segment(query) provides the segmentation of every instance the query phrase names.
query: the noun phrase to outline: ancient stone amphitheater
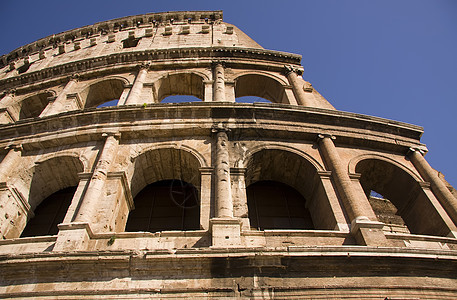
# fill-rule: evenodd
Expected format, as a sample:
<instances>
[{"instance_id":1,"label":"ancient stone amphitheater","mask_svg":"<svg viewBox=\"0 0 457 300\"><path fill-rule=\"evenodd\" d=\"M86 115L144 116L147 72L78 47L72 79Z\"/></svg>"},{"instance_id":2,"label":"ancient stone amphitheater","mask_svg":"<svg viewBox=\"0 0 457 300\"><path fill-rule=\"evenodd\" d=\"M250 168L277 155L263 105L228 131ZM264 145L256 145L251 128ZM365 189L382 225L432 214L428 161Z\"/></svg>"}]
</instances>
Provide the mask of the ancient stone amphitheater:
<instances>
[{"instance_id":1,"label":"ancient stone amphitheater","mask_svg":"<svg viewBox=\"0 0 457 300\"><path fill-rule=\"evenodd\" d=\"M233 25L222 22L222 11L198 11L145 14L108 21L46 37L1 57L0 64L0 257L0 298L110 299L155 298L279 298L456 299L457 293L457 201L455 192L423 158L426 148L420 141L423 128L410 124L336 110L302 76L301 55L266 50ZM172 95L187 95L202 101L169 103ZM247 96L270 102L242 103Z\"/></svg>"}]
</instances>

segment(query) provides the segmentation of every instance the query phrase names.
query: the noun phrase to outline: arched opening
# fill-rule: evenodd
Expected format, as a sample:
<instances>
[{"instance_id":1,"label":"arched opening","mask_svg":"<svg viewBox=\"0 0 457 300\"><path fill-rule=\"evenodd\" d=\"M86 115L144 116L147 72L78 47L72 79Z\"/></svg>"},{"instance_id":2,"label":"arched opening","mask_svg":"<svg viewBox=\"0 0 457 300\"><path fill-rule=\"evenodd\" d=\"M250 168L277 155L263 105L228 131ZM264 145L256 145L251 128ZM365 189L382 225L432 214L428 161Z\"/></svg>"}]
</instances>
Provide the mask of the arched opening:
<instances>
[{"instance_id":1,"label":"arched opening","mask_svg":"<svg viewBox=\"0 0 457 300\"><path fill-rule=\"evenodd\" d=\"M78 94L79 95L84 104L84 108L90 108L97 107L113 100L118 101L123 93L124 87L124 82L119 79L108 79L103 81L98 82L91 85Z\"/></svg>"},{"instance_id":2,"label":"arched opening","mask_svg":"<svg viewBox=\"0 0 457 300\"><path fill-rule=\"evenodd\" d=\"M250 222L252 229L335 229L337 222L329 204L326 192L317 175L317 171L313 164L299 155L285 150L265 149L253 154L247 165L246 177L248 212ZM322 218L323 214L327 218Z\"/></svg>"},{"instance_id":3,"label":"arched opening","mask_svg":"<svg viewBox=\"0 0 457 300\"><path fill-rule=\"evenodd\" d=\"M272 103L271 101L260 97L250 96L244 96L235 99L235 102L240 103Z\"/></svg>"},{"instance_id":4,"label":"arched opening","mask_svg":"<svg viewBox=\"0 0 457 300\"><path fill-rule=\"evenodd\" d=\"M170 96L179 95L193 96L201 100L203 100L204 95L203 80L201 76L191 73L181 73L179 74L173 74L162 78L154 83L153 90L154 96L157 100L159 102Z\"/></svg>"},{"instance_id":5,"label":"arched opening","mask_svg":"<svg viewBox=\"0 0 457 300\"><path fill-rule=\"evenodd\" d=\"M29 237L38 236L55 235L58 233L58 229L57 225L63 221L77 187L69 187L55 193L43 200L37 207L34 212L34 217L28 222L21 235L21 237Z\"/></svg>"},{"instance_id":6,"label":"arched opening","mask_svg":"<svg viewBox=\"0 0 457 300\"><path fill-rule=\"evenodd\" d=\"M306 206L306 202L302 195L295 189L285 184L274 181L258 181L247 187L247 192L249 215L251 227L257 228L258 230L273 229L315 229L310 214Z\"/></svg>"},{"instance_id":7,"label":"arched opening","mask_svg":"<svg viewBox=\"0 0 457 300\"><path fill-rule=\"evenodd\" d=\"M177 103L196 102L201 102L202 100L198 98L193 96L183 95L172 95L174 96L169 96L165 98L160 102L163 103Z\"/></svg>"},{"instance_id":8,"label":"arched opening","mask_svg":"<svg viewBox=\"0 0 457 300\"><path fill-rule=\"evenodd\" d=\"M46 107L49 101L48 99L54 95L48 92L46 93L42 93L26 98L20 102L19 117L20 120L28 118L38 117L41 113Z\"/></svg>"},{"instance_id":9,"label":"arched opening","mask_svg":"<svg viewBox=\"0 0 457 300\"><path fill-rule=\"evenodd\" d=\"M57 233L57 224L62 222L70 204L79 182L78 173L83 172L83 165L77 157L63 156L54 158L38 163L33 170L28 197L28 202L35 216L29 220L22 233L22 237L29 236L52 235Z\"/></svg>"},{"instance_id":10,"label":"arched opening","mask_svg":"<svg viewBox=\"0 0 457 300\"><path fill-rule=\"evenodd\" d=\"M409 232L416 234L436 235L445 236L450 232L447 226L420 185L409 173L397 166L384 160L376 159L366 159L359 162L356 166L355 171L361 174L360 183L378 219L386 224L390 231L402 233Z\"/></svg>"},{"instance_id":11,"label":"arched opening","mask_svg":"<svg viewBox=\"0 0 457 300\"><path fill-rule=\"evenodd\" d=\"M163 180L148 185L134 198L135 208L130 214L126 226L126 231L134 232L139 231L154 232L166 230L199 230L199 212L198 191L192 184L179 180Z\"/></svg>"},{"instance_id":12,"label":"arched opening","mask_svg":"<svg viewBox=\"0 0 457 300\"><path fill-rule=\"evenodd\" d=\"M251 96L258 97L268 100L274 103L288 103L284 87L277 81L267 76L263 75L251 74L243 75L237 78L235 84L235 98L239 98L247 96Z\"/></svg>"},{"instance_id":13,"label":"arched opening","mask_svg":"<svg viewBox=\"0 0 457 300\"><path fill-rule=\"evenodd\" d=\"M188 151L170 148L165 148L148 151L139 156L135 160L131 184L132 194L134 198L135 209L130 212L127 222L126 231L146 231L155 232L167 230L200 230L200 164L197 158Z\"/></svg>"}]
</instances>

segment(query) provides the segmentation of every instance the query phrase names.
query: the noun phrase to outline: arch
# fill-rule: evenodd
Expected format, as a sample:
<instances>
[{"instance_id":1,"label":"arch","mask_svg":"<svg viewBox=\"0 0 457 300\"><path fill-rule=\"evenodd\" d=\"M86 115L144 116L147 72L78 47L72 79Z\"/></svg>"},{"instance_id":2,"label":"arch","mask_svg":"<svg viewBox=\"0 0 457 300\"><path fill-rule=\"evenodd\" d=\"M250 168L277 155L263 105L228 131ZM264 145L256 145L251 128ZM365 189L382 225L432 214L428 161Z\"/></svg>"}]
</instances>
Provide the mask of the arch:
<instances>
[{"instance_id":1,"label":"arch","mask_svg":"<svg viewBox=\"0 0 457 300\"><path fill-rule=\"evenodd\" d=\"M188 95L193 96L203 101L204 97L204 84L205 76L201 72L177 72L169 73L161 77L153 83L153 90L154 98L159 102L165 98L169 96L176 95Z\"/></svg>"},{"instance_id":2,"label":"arch","mask_svg":"<svg viewBox=\"0 0 457 300\"><path fill-rule=\"evenodd\" d=\"M131 211L127 220L126 231L139 231L188 230L200 230L200 214L199 205L201 180L199 171L202 166L196 156L189 151L175 147L166 147L162 146L144 151L133 160L133 172L130 185L135 204L135 209ZM191 198L192 205L183 205Z\"/></svg>"},{"instance_id":3,"label":"arch","mask_svg":"<svg viewBox=\"0 0 457 300\"><path fill-rule=\"evenodd\" d=\"M63 155L36 162L33 168L33 175L31 179L28 197L28 201L32 209L35 209L41 202L41 201L57 191L70 187L78 185L79 181L78 173L83 172L84 170L84 166L78 156Z\"/></svg>"},{"instance_id":4,"label":"arch","mask_svg":"<svg viewBox=\"0 0 457 300\"><path fill-rule=\"evenodd\" d=\"M235 98L247 96L254 96L263 98L268 100L274 103L288 103L286 92L283 84L275 77L262 73L246 73L235 78Z\"/></svg>"},{"instance_id":5,"label":"arch","mask_svg":"<svg viewBox=\"0 0 457 300\"><path fill-rule=\"evenodd\" d=\"M78 160L82 165L82 171L80 172L89 172L91 167L91 165L88 159L83 157L77 152L69 150L65 150L67 151L62 151L58 153L54 153L46 154L42 156L34 162L32 167L43 163L53 158L66 157L71 157Z\"/></svg>"},{"instance_id":6,"label":"arch","mask_svg":"<svg viewBox=\"0 0 457 300\"><path fill-rule=\"evenodd\" d=\"M197 150L187 145L183 144L177 145L179 144L166 142L164 143L159 143L152 146L143 148L135 157L132 157L132 161L136 159L136 157L137 157L149 151L161 149L171 148L179 150L183 150L189 152L198 160L201 167L209 167L207 161L203 155Z\"/></svg>"},{"instance_id":7,"label":"arch","mask_svg":"<svg viewBox=\"0 0 457 300\"><path fill-rule=\"evenodd\" d=\"M36 93L34 95L30 95L22 100L18 103L18 119L20 120L28 118L38 117L44 109L45 109L49 102L49 98L55 97L55 92L47 91Z\"/></svg>"},{"instance_id":8,"label":"arch","mask_svg":"<svg viewBox=\"0 0 457 300\"><path fill-rule=\"evenodd\" d=\"M376 159L385 161L394 165L406 172L418 182L422 182L423 181L418 174L406 166L393 159L389 157L378 154L362 154L351 159L348 165L348 170L349 174L352 174L356 173L355 168L356 170L356 166L360 161L368 159Z\"/></svg>"},{"instance_id":9,"label":"arch","mask_svg":"<svg viewBox=\"0 0 457 300\"><path fill-rule=\"evenodd\" d=\"M84 108L90 108L99 106L99 105L112 100L119 100L124 90L125 85L129 83L125 78L119 77L108 77L94 82L84 88L79 94L79 96L84 104Z\"/></svg>"},{"instance_id":10,"label":"arch","mask_svg":"<svg viewBox=\"0 0 457 300\"><path fill-rule=\"evenodd\" d=\"M163 144L157 147L152 147L144 151L133 159L133 173L130 182L132 194L134 198L139 191L149 184L163 180L182 180L191 184L198 188L200 185L200 176L199 169L203 166L201 163L201 157L194 155L195 151L189 151L188 147L180 147Z\"/></svg>"},{"instance_id":11,"label":"arch","mask_svg":"<svg viewBox=\"0 0 457 300\"><path fill-rule=\"evenodd\" d=\"M447 236L449 233L449 228L423 188L417 178L401 165L383 157L367 155L356 160L354 171L360 174L360 183L373 209L379 220L385 222L395 232L398 227L401 233L406 230L401 228L405 224L410 233L418 234ZM373 191L382 196L382 198L372 196Z\"/></svg>"},{"instance_id":12,"label":"arch","mask_svg":"<svg viewBox=\"0 0 457 300\"><path fill-rule=\"evenodd\" d=\"M259 70L253 71L252 71L248 70L250 71L245 71L237 73L231 80L234 81L240 77L247 75L260 75L271 78L271 79L276 81L283 86L285 86L289 85L288 81L276 75L269 72Z\"/></svg>"},{"instance_id":13,"label":"arch","mask_svg":"<svg viewBox=\"0 0 457 300\"><path fill-rule=\"evenodd\" d=\"M321 164L314 158L312 156L301 150L296 148L284 145L271 143L272 144L266 144L254 147L250 150L246 151L245 159L242 167L247 166L255 153L264 150L280 150L293 153L301 157L306 160L311 164L312 164L317 171L323 171L325 170Z\"/></svg>"}]
</instances>

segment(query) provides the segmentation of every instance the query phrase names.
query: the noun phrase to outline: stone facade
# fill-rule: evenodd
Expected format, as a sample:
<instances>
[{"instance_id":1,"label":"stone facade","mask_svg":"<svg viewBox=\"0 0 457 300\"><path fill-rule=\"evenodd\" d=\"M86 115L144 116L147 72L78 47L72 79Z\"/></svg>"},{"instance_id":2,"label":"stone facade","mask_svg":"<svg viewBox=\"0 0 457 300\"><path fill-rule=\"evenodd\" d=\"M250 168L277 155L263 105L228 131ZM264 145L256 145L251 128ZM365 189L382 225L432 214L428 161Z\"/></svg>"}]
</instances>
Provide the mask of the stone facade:
<instances>
[{"instance_id":1,"label":"stone facade","mask_svg":"<svg viewBox=\"0 0 457 300\"><path fill-rule=\"evenodd\" d=\"M266 50L233 25L222 22L222 11L150 13L108 21L54 35L29 44L0 58L0 191L0 298L112 299L153 298L215 298L232 297L264 299L277 298L456 299L457 293L457 194L422 157L427 150L420 140L422 127L389 120L335 110L301 75L300 55ZM186 103L161 103L170 95L191 95L202 101ZM245 96L261 97L272 103L238 103L235 99ZM118 100L117 106L99 107L109 100Z\"/></svg>"}]
</instances>

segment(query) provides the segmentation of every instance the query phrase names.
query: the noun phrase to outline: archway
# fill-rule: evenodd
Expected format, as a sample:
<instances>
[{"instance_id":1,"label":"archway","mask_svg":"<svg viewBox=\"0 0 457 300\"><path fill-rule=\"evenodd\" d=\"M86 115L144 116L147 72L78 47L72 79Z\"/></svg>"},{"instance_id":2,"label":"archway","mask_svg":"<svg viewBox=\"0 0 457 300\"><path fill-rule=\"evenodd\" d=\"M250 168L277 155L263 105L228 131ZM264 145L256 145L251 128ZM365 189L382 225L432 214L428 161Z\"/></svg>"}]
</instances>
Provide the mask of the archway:
<instances>
[{"instance_id":1,"label":"archway","mask_svg":"<svg viewBox=\"0 0 457 300\"><path fill-rule=\"evenodd\" d=\"M163 148L148 151L137 157L134 163L134 170L131 181L132 194L134 197L135 209L130 212L127 222L126 231L148 231L152 232L168 230L200 230L200 175L199 170L200 164L197 158L189 152L181 149Z\"/></svg>"},{"instance_id":2,"label":"archway","mask_svg":"<svg viewBox=\"0 0 457 300\"><path fill-rule=\"evenodd\" d=\"M288 103L284 88L278 81L274 79L264 75L254 74L247 74L236 78L235 85L235 98L238 98L248 96L253 96L262 98L270 101L274 103Z\"/></svg>"},{"instance_id":3,"label":"archway","mask_svg":"<svg viewBox=\"0 0 457 300\"><path fill-rule=\"evenodd\" d=\"M317 175L317 171L314 165L306 159L297 154L284 150L264 149L254 153L248 161L246 175L247 197L251 227L258 229L334 229L337 223L331 210L327 196ZM321 218L322 214L328 216L325 220Z\"/></svg>"},{"instance_id":4,"label":"archway","mask_svg":"<svg viewBox=\"0 0 457 300\"><path fill-rule=\"evenodd\" d=\"M449 230L443 220L418 182L407 172L398 166L385 160L370 158L359 161L355 167L355 171L361 174L360 183L373 209L379 220L391 227L391 231L398 232L409 232L417 234L448 236ZM406 225L407 231L403 226Z\"/></svg>"},{"instance_id":5,"label":"archway","mask_svg":"<svg viewBox=\"0 0 457 300\"><path fill-rule=\"evenodd\" d=\"M83 165L79 159L75 157L65 156L53 158L40 163L34 168L28 196L28 202L35 215L27 224L21 236L32 236L56 234L58 230L56 225L62 222L75 192L79 181L78 174L83 171Z\"/></svg>"},{"instance_id":6,"label":"archway","mask_svg":"<svg viewBox=\"0 0 457 300\"><path fill-rule=\"evenodd\" d=\"M115 100L119 100L123 92L124 88L124 82L119 79L109 79L97 82L89 86L79 93L80 98L84 104L84 108L88 108L97 107L111 101Z\"/></svg>"},{"instance_id":7,"label":"archway","mask_svg":"<svg viewBox=\"0 0 457 300\"><path fill-rule=\"evenodd\" d=\"M201 100L204 98L203 78L197 74L191 73L180 73L176 74L170 74L162 78L154 83L153 91L154 95L158 102L160 102L169 96L182 95L193 96Z\"/></svg>"},{"instance_id":8,"label":"archway","mask_svg":"<svg viewBox=\"0 0 457 300\"><path fill-rule=\"evenodd\" d=\"M53 94L49 92L45 92L26 98L19 103L19 120L29 118L38 117L41 113L46 107L49 101L48 98L53 96Z\"/></svg>"}]
</instances>

